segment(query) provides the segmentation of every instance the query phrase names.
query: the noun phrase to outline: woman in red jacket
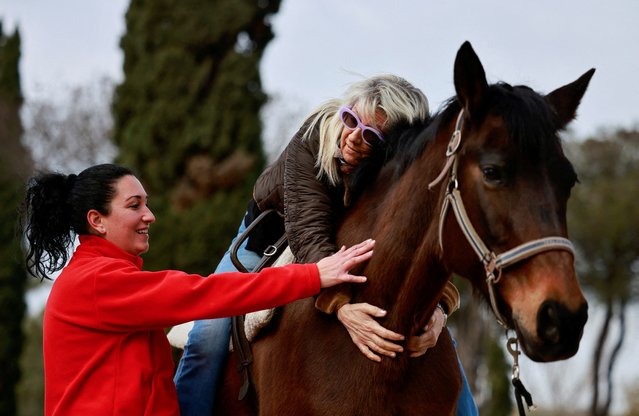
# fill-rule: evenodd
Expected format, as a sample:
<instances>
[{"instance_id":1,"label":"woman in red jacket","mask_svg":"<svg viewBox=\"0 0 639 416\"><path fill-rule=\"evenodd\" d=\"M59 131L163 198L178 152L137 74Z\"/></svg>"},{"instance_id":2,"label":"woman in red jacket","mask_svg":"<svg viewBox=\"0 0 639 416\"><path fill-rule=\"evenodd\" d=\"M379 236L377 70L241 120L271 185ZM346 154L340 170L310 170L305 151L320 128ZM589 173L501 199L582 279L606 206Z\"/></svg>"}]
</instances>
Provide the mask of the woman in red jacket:
<instances>
[{"instance_id":1,"label":"woman in red jacket","mask_svg":"<svg viewBox=\"0 0 639 416\"><path fill-rule=\"evenodd\" d=\"M50 273L63 269L53 286L45 311L44 320L45 415L179 415L176 391L172 378L174 368L170 349L163 328L195 319L224 317L277 306L318 293L321 288L344 282L362 282L366 278L349 274L349 269L371 257L374 242L369 240L321 260L317 264L291 265L283 268L267 269L257 274L223 273L210 278L173 270L153 272L143 271L140 255L149 249L149 229L155 218L147 204L147 193L130 169L105 163L89 168L77 175L41 174L30 181L24 206L24 223L29 246L26 265L34 275L46 279ZM79 236L80 243L65 268L75 236Z\"/></svg>"}]
</instances>

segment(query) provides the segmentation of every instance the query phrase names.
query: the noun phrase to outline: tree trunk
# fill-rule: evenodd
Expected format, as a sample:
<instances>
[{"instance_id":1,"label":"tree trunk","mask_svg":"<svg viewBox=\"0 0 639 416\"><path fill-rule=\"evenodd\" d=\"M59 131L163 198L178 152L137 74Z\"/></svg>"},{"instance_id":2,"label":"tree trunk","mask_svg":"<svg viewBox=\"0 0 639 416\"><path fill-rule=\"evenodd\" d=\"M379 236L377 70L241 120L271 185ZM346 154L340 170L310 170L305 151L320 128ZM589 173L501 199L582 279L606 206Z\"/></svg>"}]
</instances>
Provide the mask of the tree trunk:
<instances>
[{"instance_id":1,"label":"tree trunk","mask_svg":"<svg viewBox=\"0 0 639 416\"><path fill-rule=\"evenodd\" d=\"M610 355L608 363L606 379L607 387L607 396L601 414L605 415L609 414L611 404L613 395L613 380L612 378L613 368L625 339L625 331L626 303L622 300L619 305L619 316L618 316L620 331L615 345Z\"/></svg>"},{"instance_id":2,"label":"tree trunk","mask_svg":"<svg viewBox=\"0 0 639 416\"><path fill-rule=\"evenodd\" d=\"M606 314L604 320L596 346L593 359L593 367L592 378L593 393L591 405L591 416L602 416L605 414L600 412L599 386L600 374L599 370L602 360L603 351L608 334L613 311L612 310L612 301L610 298L606 300Z\"/></svg>"}]
</instances>

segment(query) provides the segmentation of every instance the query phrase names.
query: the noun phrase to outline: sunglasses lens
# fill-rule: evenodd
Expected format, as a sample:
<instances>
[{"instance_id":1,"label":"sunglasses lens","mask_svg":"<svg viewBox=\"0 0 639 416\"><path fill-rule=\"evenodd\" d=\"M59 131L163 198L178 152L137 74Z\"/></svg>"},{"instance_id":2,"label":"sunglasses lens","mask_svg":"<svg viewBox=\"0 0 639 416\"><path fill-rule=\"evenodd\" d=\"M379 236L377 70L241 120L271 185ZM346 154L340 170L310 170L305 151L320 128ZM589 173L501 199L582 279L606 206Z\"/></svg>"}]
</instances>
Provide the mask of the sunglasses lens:
<instances>
[{"instance_id":1,"label":"sunglasses lens","mask_svg":"<svg viewBox=\"0 0 639 416\"><path fill-rule=\"evenodd\" d=\"M368 128L367 128L362 131L362 136L365 141L371 146L377 146L381 144L382 143L382 139L379 135L379 134L372 130Z\"/></svg>"},{"instance_id":2,"label":"sunglasses lens","mask_svg":"<svg viewBox=\"0 0 639 416\"><path fill-rule=\"evenodd\" d=\"M356 128L358 124L357 120L354 115L347 111L344 111L341 115L342 122L343 122L345 126L351 129L355 129Z\"/></svg>"}]
</instances>

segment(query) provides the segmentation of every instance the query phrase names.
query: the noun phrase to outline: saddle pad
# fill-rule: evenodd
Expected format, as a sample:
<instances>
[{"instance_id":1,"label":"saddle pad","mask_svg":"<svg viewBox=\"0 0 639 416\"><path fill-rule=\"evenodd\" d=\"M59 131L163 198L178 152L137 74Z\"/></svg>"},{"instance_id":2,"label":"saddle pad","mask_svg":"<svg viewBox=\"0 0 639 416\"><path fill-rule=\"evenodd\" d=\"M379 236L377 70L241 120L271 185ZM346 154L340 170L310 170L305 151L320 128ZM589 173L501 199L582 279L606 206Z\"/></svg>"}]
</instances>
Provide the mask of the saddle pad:
<instances>
[{"instance_id":1,"label":"saddle pad","mask_svg":"<svg viewBox=\"0 0 639 416\"><path fill-rule=\"evenodd\" d=\"M274 315L275 309L268 309L250 313L245 315L245 330L248 341L252 341L259 331L262 328L268 324ZM174 326L167 334L168 341L172 346L179 349L183 349L187 341L189 333L193 326L194 322L189 322ZM274 263L272 267L279 267L294 262L294 256L288 246ZM229 349L232 350L232 345Z\"/></svg>"}]
</instances>

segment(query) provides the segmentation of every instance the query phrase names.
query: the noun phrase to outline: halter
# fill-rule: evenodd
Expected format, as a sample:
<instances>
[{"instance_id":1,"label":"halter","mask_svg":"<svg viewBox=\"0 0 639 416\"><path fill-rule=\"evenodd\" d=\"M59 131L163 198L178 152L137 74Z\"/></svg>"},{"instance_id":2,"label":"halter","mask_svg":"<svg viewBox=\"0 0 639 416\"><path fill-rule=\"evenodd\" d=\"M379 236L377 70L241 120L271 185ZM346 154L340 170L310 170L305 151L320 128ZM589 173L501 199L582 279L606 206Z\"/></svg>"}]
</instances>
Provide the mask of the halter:
<instances>
[{"instance_id":1,"label":"halter","mask_svg":"<svg viewBox=\"0 0 639 416\"><path fill-rule=\"evenodd\" d=\"M442 181L448 171L450 171L447 192L445 196L440 214L439 231L439 244L443 251L443 227L449 208L452 208L458 223L466 238L484 266L487 284L491 306L498 322L508 331L509 327L497 306L495 291L495 286L502 278L502 269L545 251L556 250L564 250L574 254L574 246L568 239L556 236L541 238L524 243L498 255L489 249L479 236L471 223L464 206L457 178L458 161L457 154L461 144L464 110L462 109L458 115L454 131L449 142L446 153L447 161L437 178L428 185L429 190Z\"/></svg>"},{"instance_id":2,"label":"halter","mask_svg":"<svg viewBox=\"0 0 639 416\"><path fill-rule=\"evenodd\" d=\"M498 308L496 299L495 286L501 279L504 268L545 251L556 250L564 250L574 254L574 246L568 239L556 236L541 238L524 243L498 255L489 249L477 233L466 212L462 199L457 178L458 161L457 154L461 144L464 110L462 109L457 118L454 131L451 136L446 153L447 160L440 174L428 186L429 190L439 184L449 171L448 186L440 214L439 231L439 244L443 252L443 227L449 208L452 208L458 223L466 238L484 266L491 307L497 320L506 331L507 339L507 348L513 359L513 364L511 380L514 388L519 414L525 415L522 398L526 403L529 410L535 410L530 393L526 390L519 378L519 371L518 358L520 354L518 339L516 334L512 337L508 337L509 327Z\"/></svg>"}]
</instances>

